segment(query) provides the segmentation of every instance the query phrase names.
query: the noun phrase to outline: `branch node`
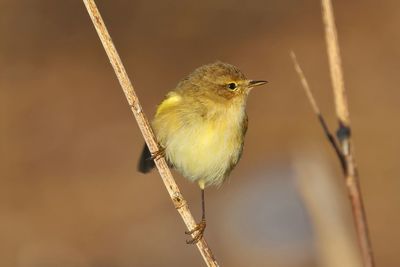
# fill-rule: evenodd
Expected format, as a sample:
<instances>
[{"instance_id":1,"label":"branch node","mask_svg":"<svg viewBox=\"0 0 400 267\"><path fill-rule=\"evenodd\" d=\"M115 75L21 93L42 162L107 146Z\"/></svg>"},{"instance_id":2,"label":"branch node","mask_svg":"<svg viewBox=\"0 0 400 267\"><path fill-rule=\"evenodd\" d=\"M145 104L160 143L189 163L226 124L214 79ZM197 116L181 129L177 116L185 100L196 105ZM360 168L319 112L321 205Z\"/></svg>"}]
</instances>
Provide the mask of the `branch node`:
<instances>
[{"instance_id":1,"label":"branch node","mask_svg":"<svg viewBox=\"0 0 400 267\"><path fill-rule=\"evenodd\" d=\"M130 108L137 114L141 113L142 112L142 108L140 104L136 102L131 103L133 104L129 104Z\"/></svg>"},{"instance_id":2,"label":"branch node","mask_svg":"<svg viewBox=\"0 0 400 267\"><path fill-rule=\"evenodd\" d=\"M183 197L180 192L176 192L174 195L172 200L173 200L174 205L176 209L179 209L188 204L187 203L187 202Z\"/></svg>"},{"instance_id":3,"label":"branch node","mask_svg":"<svg viewBox=\"0 0 400 267\"><path fill-rule=\"evenodd\" d=\"M347 126L341 121L339 121L339 127L336 132L336 135L340 143L342 148L342 152L344 155L348 155L349 153L350 148L349 144L349 140L351 136L351 128Z\"/></svg>"}]
</instances>

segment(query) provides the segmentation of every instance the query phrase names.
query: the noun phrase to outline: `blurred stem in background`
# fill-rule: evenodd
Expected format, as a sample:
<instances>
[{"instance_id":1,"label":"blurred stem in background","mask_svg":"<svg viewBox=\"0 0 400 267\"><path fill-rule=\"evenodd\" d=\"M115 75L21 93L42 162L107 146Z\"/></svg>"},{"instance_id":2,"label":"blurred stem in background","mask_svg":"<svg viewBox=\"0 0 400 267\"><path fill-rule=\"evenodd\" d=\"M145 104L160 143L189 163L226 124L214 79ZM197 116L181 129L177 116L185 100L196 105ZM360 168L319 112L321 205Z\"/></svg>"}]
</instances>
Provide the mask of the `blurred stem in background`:
<instances>
[{"instance_id":1,"label":"blurred stem in background","mask_svg":"<svg viewBox=\"0 0 400 267\"><path fill-rule=\"evenodd\" d=\"M319 266L324 267L362 267L360 256L357 249L356 243L354 242L355 234L350 225L349 209L346 207L345 194L329 168L325 157L317 149L295 154L293 160L297 184L311 219L316 239L315 242L318 255Z\"/></svg>"}]
</instances>

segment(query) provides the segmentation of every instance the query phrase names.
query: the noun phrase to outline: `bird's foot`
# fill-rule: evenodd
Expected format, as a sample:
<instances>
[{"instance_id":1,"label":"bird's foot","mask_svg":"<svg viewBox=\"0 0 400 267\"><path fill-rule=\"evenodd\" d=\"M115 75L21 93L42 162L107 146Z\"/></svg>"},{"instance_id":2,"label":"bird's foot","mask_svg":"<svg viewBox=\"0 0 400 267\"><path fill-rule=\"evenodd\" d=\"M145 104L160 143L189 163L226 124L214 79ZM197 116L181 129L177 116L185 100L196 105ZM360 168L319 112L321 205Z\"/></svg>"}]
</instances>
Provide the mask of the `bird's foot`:
<instances>
[{"instance_id":1,"label":"bird's foot","mask_svg":"<svg viewBox=\"0 0 400 267\"><path fill-rule=\"evenodd\" d=\"M159 147L159 150L152 154L151 159L151 160L155 160L160 159L160 158L165 156L165 148L161 147L160 149Z\"/></svg>"},{"instance_id":2,"label":"bird's foot","mask_svg":"<svg viewBox=\"0 0 400 267\"><path fill-rule=\"evenodd\" d=\"M189 240L186 240L186 243L189 244L195 244L203 237L206 226L206 220L202 218L201 222L196 225L195 228L189 231L186 231L185 234L190 235L195 234L193 238Z\"/></svg>"}]
</instances>

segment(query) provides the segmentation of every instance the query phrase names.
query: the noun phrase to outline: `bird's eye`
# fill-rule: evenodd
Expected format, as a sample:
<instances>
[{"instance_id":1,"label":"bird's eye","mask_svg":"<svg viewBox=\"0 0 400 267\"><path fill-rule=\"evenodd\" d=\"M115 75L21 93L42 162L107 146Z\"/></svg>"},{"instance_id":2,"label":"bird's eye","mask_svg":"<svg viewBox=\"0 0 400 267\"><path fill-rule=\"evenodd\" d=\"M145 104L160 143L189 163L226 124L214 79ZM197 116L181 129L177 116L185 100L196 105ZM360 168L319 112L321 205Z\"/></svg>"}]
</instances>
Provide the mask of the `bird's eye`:
<instances>
[{"instance_id":1,"label":"bird's eye","mask_svg":"<svg viewBox=\"0 0 400 267\"><path fill-rule=\"evenodd\" d=\"M237 84L232 82L233 83L230 83L226 86L231 90L233 90L237 88Z\"/></svg>"}]
</instances>

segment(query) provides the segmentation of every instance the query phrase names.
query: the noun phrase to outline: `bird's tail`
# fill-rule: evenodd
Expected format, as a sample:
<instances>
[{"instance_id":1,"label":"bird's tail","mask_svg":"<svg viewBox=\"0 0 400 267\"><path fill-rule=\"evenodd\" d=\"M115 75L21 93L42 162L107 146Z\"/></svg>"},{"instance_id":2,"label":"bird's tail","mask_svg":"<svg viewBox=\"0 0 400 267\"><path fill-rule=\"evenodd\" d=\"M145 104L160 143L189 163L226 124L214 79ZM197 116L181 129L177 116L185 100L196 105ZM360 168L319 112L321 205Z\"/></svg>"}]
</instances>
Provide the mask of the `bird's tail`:
<instances>
[{"instance_id":1,"label":"bird's tail","mask_svg":"<svg viewBox=\"0 0 400 267\"><path fill-rule=\"evenodd\" d=\"M139 160L137 170L143 173L147 173L151 171L155 166L154 160L153 160L150 152L146 144L144 144L144 147Z\"/></svg>"}]
</instances>

